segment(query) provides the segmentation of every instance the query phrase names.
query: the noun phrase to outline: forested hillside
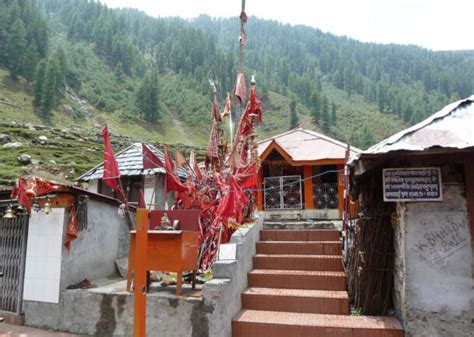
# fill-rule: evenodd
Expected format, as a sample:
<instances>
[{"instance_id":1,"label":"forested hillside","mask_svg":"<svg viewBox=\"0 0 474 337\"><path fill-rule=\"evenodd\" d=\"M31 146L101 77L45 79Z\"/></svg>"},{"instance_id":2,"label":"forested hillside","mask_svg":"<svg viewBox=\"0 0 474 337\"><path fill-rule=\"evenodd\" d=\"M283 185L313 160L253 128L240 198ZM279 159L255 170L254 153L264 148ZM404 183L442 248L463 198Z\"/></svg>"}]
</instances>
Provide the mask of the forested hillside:
<instances>
[{"instance_id":1,"label":"forested hillside","mask_svg":"<svg viewBox=\"0 0 474 337\"><path fill-rule=\"evenodd\" d=\"M127 9L122 10L110 9L98 2L83 0L0 0L0 66L9 69L10 77L0 88L1 95L12 99L0 101L0 113L20 118L25 117L54 125L67 123L88 128L97 127L106 121L119 133L149 140L204 146L208 135L211 105L209 79L217 82L221 101L233 87L237 70L237 39L239 27L239 19L213 19L205 15L189 21L177 18L153 18L137 10ZM384 45L358 42L349 38L336 36L303 26L292 26L250 17L246 29L248 36L244 62L248 81L252 73L256 75L259 94L263 100L264 123L259 133L262 138L301 124L364 148L404 127L419 121L451 101L472 94L474 90L474 59L472 51L452 52L435 52L414 46ZM21 104L22 113L6 106L20 104L14 100L12 81L23 82L24 101L31 99L31 107Z\"/></svg>"}]
</instances>

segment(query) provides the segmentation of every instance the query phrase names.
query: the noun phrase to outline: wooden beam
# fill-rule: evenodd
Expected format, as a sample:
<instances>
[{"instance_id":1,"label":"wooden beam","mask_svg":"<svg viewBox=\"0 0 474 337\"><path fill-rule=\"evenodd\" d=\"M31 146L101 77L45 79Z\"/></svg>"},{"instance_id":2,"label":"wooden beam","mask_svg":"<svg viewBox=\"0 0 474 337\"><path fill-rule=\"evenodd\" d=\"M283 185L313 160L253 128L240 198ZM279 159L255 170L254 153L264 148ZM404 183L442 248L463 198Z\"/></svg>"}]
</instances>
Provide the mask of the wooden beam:
<instances>
[{"instance_id":1,"label":"wooden beam","mask_svg":"<svg viewBox=\"0 0 474 337\"><path fill-rule=\"evenodd\" d=\"M312 174L312 166L304 166L304 199L305 197L304 208L307 209L314 209L313 186L313 179L311 178Z\"/></svg>"},{"instance_id":2,"label":"wooden beam","mask_svg":"<svg viewBox=\"0 0 474 337\"><path fill-rule=\"evenodd\" d=\"M344 209L344 176L343 172L344 168L344 164L339 164L341 165L337 165L337 170L339 171L337 174L337 178L338 198L338 204L339 214L342 219L342 217Z\"/></svg>"},{"instance_id":3,"label":"wooden beam","mask_svg":"<svg viewBox=\"0 0 474 337\"><path fill-rule=\"evenodd\" d=\"M134 278L134 337L146 337L146 309L147 275L147 261L148 239L148 235L149 213L147 209L137 209L136 216L136 234L135 255Z\"/></svg>"},{"instance_id":4,"label":"wooden beam","mask_svg":"<svg viewBox=\"0 0 474 337\"><path fill-rule=\"evenodd\" d=\"M466 186L465 185L466 192L467 204L471 235L471 242L474 242L474 160L471 159L465 162L465 166L464 166Z\"/></svg>"}]
</instances>

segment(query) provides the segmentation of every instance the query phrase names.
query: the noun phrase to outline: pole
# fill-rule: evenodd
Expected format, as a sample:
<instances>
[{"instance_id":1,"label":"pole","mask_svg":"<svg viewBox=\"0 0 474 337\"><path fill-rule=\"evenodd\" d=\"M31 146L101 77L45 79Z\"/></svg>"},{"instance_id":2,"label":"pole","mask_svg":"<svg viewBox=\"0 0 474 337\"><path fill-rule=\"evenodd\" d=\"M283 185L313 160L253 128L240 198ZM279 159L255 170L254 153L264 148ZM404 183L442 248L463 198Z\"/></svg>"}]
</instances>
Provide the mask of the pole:
<instances>
[{"instance_id":1,"label":"pole","mask_svg":"<svg viewBox=\"0 0 474 337\"><path fill-rule=\"evenodd\" d=\"M134 337L146 337L146 315L147 269L148 233L149 212L145 209L137 209L135 242L134 267Z\"/></svg>"}]
</instances>

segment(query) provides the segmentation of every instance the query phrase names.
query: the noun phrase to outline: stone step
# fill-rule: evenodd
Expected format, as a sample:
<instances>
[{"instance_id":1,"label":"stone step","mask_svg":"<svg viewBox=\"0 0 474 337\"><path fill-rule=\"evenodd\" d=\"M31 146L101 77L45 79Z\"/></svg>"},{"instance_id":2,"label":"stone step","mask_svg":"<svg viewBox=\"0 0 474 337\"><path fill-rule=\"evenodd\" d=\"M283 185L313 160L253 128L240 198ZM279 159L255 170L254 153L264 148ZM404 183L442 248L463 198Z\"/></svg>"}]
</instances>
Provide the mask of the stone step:
<instances>
[{"instance_id":1,"label":"stone step","mask_svg":"<svg viewBox=\"0 0 474 337\"><path fill-rule=\"evenodd\" d=\"M404 332L398 320L392 317L381 317L338 315L284 312L272 311L249 310L243 310L232 320L232 337L260 337L264 336L281 337L374 337L404 337Z\"/></svg>"},{"instance_id":2,"label":"stone step","mask_svg":"<svg viewBox=\"0 0 474 337\"><path fill-rule=\"evenodd\" d=\"M343 291L347 289L346 282L346 276L344 272L315 271L293 270L253 269L248 275L248 287L255 287L279 288L292 289L302 289L325 290L334 290Z\"/></svg>"},{"instance_id":3,"label":"stone step","mask_svg":"<svg viewBox=\"0 0 474 337\"><path fill-rule=\"evenodd\" d=\"M242 305L243 309L280 311L306 313L332 314L345 315L349 315L349 310L348 295L346 291L311 290L297 289L258 288L252 287L245 290L242 294Z\"/></svg>"},{"instance_id":4,"label":"stone step","mask_svg":"<svg viewBox=\"0 0 474 337\"><path fill-rule=\"evenodd\" d=\"M335 229L320 229L318 230L264 230L260 232L260 239L263 241L338 241L340 236L339 230Z\"/></svg>"},{"instance_id":5,"label":"stone step","mask_svg":"<svg viewBox=\"0 0 474 337\"><path fill-rule=\"evenodd\" d=\"M253 257L253 267L256 269L271 269L294 270L330 271L344 271L342 261L342 257L339 255L304 255L282 254L258 254Z\"/></svg>"},{"instance_id":6,"label":"stone step","mask_svg":"<svg viewBox=\"0 0 474 337\"><path fill-rule=\"evenodd\" d=\"M306 254L313 255L341 255L341 241L260 241L256 243L256 248L257 254L297 254L302 255Z\"/></svg>"}]
</instances>

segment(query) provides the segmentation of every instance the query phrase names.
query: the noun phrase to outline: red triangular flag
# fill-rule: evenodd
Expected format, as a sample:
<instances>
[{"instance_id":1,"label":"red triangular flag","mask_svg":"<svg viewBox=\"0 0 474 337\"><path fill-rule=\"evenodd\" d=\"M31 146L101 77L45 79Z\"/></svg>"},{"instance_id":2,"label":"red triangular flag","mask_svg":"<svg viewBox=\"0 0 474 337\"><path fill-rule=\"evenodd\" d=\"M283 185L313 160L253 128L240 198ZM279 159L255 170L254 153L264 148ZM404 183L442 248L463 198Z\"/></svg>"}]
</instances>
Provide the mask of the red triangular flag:
<instances>
[{"instance_id":1,"label":"red triangular flag","mask_svg":"<svg viewBox=\"0 0 474 337\"><path fill-rule=\"evenodd\" d=\"M176 157L175 155L176 166L177 168L186 166L187 163L185 158L181 152L177 149L176 150Z\"/></svg>"},{"instance_id":2,"label":"red triangular flag","mask_svg":"<svg viewBox=\"0 0 474 337\"><path fill-rule=\"evenodd\" d=\"M165 168L163 163L160 159L154 152L150 150L146 144L142 144L143 167L143 169L153 169L159 167Z\"/></svg>"},{"instance_id":3,"label":"red triangular flag","mask_svg":"<svg viewBox=\"0 0 474 337\"><path fill-rule=\"evenodd\" d=\"M239 72L237 78L234 94L240 99L241 103L242 103L245 101L246 97L246 86L244 74L241 72Z\"/></svg>"},{"instance_id":4,"label":"red triangular flag","mask_svg":"<svg viewBox=\"0 0 474 337\"><path fill-rule=\"evenodd\" d=\"M123 201L125 201L125 195L119 183L120 175L118 164L114 155L111 143L109 138L107 126L106 128L105 126L102 132L104 140L104 166L102 180L107 185L118 194L119 198Z\"/></svg>"},{"instance_id":5,"label":"red triangular flag","mask_svg":"<svg viewBox=\"0 0 474 337\"><path fill-rule=\"evenodd\" d=\"M104 127L102 132L104 140L104 163L103 176L102 178L104 183L114 190L119 187L118 179L120 178L120 174L118 164L115 158L112 147L110 141L107 127Z\"/></svg>"},{"instance_id":6,"label":"red triangular flag","mask_svg":"<svg viewBox=\"0 0 474 337\"><path fill-rule=\"evenodd\" d=\"M175 167L172 159L168 152L166 147L164 147L165 165L166 174L165 185L165 195L170 191L178 191L182 192L186 190L186 188L181 182L177 176L176 173Z\"/></svg>"}]
</instances>

